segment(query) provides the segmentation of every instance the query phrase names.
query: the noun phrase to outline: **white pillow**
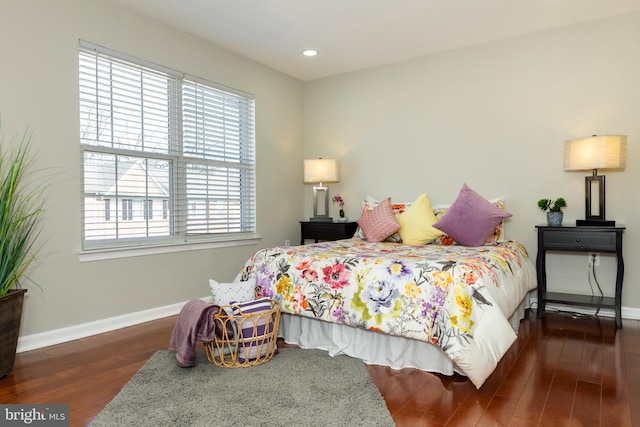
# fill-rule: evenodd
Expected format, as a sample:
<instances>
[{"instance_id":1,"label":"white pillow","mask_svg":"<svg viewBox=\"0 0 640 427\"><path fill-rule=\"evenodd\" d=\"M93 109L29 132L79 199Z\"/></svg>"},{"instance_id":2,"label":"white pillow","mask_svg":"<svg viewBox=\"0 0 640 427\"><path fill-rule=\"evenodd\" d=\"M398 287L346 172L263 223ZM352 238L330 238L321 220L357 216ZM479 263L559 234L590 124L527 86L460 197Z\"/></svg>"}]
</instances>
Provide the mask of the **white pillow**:
<instances>
[{"instance_id":1,"label":"white pillow","mask_svg":"<svg viewBox=\"0 0 640 427\"><path fill-rule=\"evenodd\" d=\"M243 282L221 283L211 279L209 280L209 284L212 294L212 301L215 306L228 305L232 303L245 302L255 300L255 280L253 278Z\"/></svg>"},{"instance_id":2,"label":"white pillow","mask_svg":"<svg viewBox=\"0 0 640 427\"><path fill-rule=\"evenodd\" d=\"M233 303L242 303L255 300L255 279L251 278L246 281L241 281L229 283L220 283L210 278L209 284L212 294L212 300L213 304L219 306L230 305ZM224 307L223 309L227 316L234 316L233 307ZM237 327L236 322L231 321L233 328L233 339L237 339ZM224 347L225 354L228 354L230 348Z\"/></svg>"}]
</instances>

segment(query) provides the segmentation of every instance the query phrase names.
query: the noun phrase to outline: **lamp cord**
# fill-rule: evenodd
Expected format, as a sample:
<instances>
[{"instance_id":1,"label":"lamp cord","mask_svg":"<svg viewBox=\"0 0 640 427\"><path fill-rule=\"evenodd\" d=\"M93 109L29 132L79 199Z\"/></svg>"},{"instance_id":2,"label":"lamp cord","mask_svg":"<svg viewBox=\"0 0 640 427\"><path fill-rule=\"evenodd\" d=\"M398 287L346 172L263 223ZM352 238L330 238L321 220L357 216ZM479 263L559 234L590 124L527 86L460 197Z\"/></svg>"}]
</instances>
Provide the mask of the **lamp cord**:
<instances>
[{"instance_id":1,"label":"lamp cord","mask_svg":"<svg viewBox=\"0 0 640 427\"><path fill-rule=\"evenodd\" d=\"M603 292L599 283L596 275L595 264L595 254L592 254L588 270L588 280L591 290L592 296L595 296L593 286L591 279L591 275L593 278L600 294L600 297L603 298L604 296ZM597 306L595 315L597 316L601 308Z\"/></svg>"}]
</instances>

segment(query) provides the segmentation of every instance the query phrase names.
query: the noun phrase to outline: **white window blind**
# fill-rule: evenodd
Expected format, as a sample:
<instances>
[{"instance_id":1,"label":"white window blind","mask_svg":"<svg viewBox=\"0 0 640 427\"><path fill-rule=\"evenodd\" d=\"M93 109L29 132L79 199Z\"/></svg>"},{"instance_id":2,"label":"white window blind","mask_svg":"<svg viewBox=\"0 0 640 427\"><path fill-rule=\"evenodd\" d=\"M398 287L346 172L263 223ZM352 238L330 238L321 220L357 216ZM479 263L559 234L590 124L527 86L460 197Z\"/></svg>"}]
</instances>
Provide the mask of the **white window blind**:
<instances>
[{"instance_id":1,"label":"white window blind","mask_svg":"<svg viewBox=\"0 0 640 427\"><path fill-rule=\"evenodd\" d=\"M141 246L202 240L230 239L236 236L255 235L255 164L254 101L250 95L232 90L81 41L79 56L80 134L82 158L82 224L84 249L98 249L126 246Z\"/></svg>"}]
</instances>

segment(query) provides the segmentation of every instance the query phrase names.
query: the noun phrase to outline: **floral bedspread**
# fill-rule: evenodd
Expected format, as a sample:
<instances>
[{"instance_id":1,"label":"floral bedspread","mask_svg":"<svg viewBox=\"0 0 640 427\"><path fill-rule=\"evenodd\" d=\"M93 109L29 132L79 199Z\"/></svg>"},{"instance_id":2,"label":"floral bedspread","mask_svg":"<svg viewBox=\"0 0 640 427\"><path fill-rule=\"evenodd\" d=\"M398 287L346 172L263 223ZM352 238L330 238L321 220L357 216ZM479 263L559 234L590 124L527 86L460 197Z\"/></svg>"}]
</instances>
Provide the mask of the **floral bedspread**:
<instances>
[{"instance_id":1,"label":"floral bedspread","mask_svg":"<svg viewBox=\"0 0 640 427\"><path fill-rule=\"evenodd\" d=\"M429 342L439 346L470 379L479 388L517 337L507 320L529 290L536 287L535 272L524 247L517 242L507 241L479 247L436 245L412 246L389 242L371 243L357 238L295 247L273 247L256 252L245 264L242 280L255 277L258 296L267 296L279 301L283 312L304 316Z\"/></svg>"}]
</instances>

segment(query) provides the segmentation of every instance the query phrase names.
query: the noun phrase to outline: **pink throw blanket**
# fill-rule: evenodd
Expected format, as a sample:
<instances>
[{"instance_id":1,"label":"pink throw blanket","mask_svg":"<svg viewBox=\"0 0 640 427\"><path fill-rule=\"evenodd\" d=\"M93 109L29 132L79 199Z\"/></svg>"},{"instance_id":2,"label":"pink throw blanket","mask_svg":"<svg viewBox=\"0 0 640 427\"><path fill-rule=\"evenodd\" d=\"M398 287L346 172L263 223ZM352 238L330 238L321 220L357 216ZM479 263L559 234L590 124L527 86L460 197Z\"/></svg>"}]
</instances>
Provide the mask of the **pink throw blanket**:
<instances>
[{"instance_id":1,"label":"pink throw blanket","mask_svg":"<svg viewBox=\"0 0 640 427\"><path fill-rule=\"evenodd\" d=\"M206 342L212 342L215 336L222 337L221 330L222 326L220 322L214 322L213 318L213 314L217 313L220 308L216 305L212 305L198 299L194 299L186 303L182 309L177 319L170 341L169 350L176 352L176 356L177 364L182 367L192 367L196 365L196 359L195 357L197 341ZM230 331L231 335L234 331Z\"/></svg>"}]
</instances>

